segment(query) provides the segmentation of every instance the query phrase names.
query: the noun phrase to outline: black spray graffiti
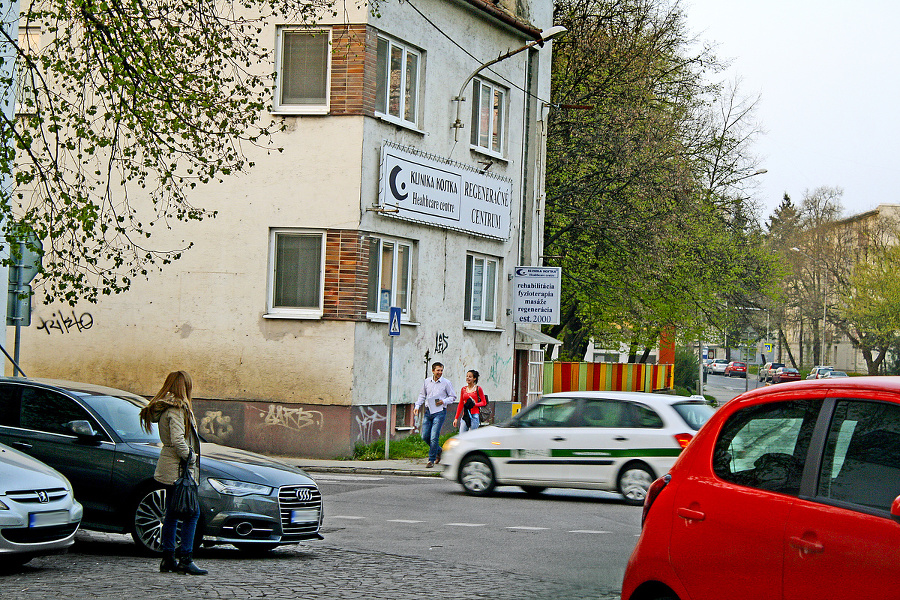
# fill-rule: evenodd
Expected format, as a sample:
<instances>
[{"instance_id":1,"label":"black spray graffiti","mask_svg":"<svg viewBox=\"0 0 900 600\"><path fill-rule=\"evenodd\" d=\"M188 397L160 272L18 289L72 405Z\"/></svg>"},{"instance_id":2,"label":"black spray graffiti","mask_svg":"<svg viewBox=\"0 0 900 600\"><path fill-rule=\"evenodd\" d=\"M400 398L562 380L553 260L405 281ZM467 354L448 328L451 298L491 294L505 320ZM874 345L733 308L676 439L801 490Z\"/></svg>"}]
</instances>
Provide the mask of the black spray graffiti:
<instances>
[{"instance_id":1,"label":"black spray graffiti","mask_svg":"<svg viewBox=\"0 0 900 600\"><path fill-rule=\"evenodd\" d=\"M436 338L435 353L440 354L447 350L449 346L449 336L444 333L437 333Z\"/></svg>"},{"instance_id":2,"label":"black spray graffiti","mask_svg":"<svg viewBox=\"0 0 900 600\"><path fill-rule=\"evenodd\" d=\"M67 316L62 313L52 313L53 319L49 320L40 319L41 323L36 329L46 331L48 335L52 334L51 330L55 329L64 334L75 331L80 332L89 329L93 326L93 318L91 314L86 312L77 317L73 309L71 317Z\"/></svg>"}]
</instances>

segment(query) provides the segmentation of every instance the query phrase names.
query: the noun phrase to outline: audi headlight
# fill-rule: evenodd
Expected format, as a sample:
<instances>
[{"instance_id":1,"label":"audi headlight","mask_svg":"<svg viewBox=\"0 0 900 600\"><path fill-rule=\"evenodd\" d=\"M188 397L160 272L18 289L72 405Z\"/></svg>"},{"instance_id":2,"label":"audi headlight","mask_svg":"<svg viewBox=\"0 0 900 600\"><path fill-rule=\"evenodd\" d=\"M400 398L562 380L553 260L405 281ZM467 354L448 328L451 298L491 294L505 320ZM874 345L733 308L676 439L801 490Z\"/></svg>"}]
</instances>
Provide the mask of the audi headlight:
<instances>
[{"instance_id":1,"label":"audi headlight","mask_svg":"<svg viewBox=\"0 0 900 600\"><path fill-rule=\"evenodd\" d=\"M245 496L254 494L267 495L271 493L273 488L268 486L235 480L231 480L208 478L210 485L218 492L225 495L238 496Z\"/></svg>"}]
</instances>

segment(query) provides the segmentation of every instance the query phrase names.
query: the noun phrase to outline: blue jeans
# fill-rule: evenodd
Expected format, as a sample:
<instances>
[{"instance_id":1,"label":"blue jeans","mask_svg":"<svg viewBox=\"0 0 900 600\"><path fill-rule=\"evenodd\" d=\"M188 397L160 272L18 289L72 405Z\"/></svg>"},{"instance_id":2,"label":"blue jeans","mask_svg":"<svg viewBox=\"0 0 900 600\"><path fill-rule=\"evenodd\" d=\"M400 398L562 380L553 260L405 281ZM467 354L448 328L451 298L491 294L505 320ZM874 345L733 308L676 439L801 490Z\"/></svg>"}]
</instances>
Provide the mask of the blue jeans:
<instances>
[{"instance_id":1,"label":"blue jeans","mask_svg":"<svg viewBox=\"0 0 900 600\"><path fill-rule=\"evenodd\" d=\"M440 410L433 414L429 412L426 406L423 422L422 431L422 439L430 445L428 458L429 462L434 462L441 453L440 444L440 435L443 424L446 417L446 410Z\"/></svg>"},{"instance_id":2,"label":"blue jeans","mask_svg":"<svg viewBox=\"0 0 900 600\"><path fill-rule=\"evenodd\" d=\"M470 418L471 426L466 426L465 420L460 419L459 426L459 432L462 433L469 430L473 430L477 429L480 425L480 413L476 413L474 414L470 414Z\"/></svg>"},{"instance_id":3,"label":"blue jeans","mask_svg":"<svg viewBox=\"0 0 900 600\"><path fill-rule=\"evenodd\" d=\"M171 506L174 501L173 484L164 486L166 494L166 508L161 533L162 548L164 552L174 552L176 548L176 529L180 535L179 554L192 554L196 528L200 516L199 511L186 519L179 520L174 514ZM180 522L180 530L178 527Z\"/></svg>"}]
</instances>

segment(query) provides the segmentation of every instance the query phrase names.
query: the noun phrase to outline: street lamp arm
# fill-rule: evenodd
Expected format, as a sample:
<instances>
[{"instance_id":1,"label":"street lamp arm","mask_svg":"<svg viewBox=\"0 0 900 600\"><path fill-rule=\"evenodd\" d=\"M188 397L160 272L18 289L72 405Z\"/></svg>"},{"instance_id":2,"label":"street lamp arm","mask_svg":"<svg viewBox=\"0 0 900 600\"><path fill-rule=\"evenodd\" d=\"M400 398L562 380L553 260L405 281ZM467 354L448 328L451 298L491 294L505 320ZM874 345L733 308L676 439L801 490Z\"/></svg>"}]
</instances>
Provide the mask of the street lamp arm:
<instances>
[{"instance_id":1,"label":"street lamp arm","mask_svg":"<svg viewBox=\"0 0 900 600\"><path fill-rule=\"evenodd\" d=\"M567 31L565 27L557 25L541 32L540 38L529 42L518 49L508 51L492 60L482 64L469 75L461 86L458 94L452 99L457 103L456 114L456 119L452 126L455 130L455 141L458 141L458 133L464 126L461 120L461 104L465 99L463 96L465 90L468 85L480 72L489 67L535 46L543 47L544 43L561 34Z\"/></svg>"}]
</instances>

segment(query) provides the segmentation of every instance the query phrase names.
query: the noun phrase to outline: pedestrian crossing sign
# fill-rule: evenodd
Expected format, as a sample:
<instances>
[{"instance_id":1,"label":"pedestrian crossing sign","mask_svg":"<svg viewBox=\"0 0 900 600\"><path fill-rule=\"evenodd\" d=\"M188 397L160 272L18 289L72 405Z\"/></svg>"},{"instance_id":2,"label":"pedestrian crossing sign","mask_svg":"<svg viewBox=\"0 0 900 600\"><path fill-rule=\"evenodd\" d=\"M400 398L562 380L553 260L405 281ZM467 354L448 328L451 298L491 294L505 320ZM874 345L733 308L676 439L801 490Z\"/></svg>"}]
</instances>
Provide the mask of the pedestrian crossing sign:
<instances>
[{"instance_id":1,"label":"pedestrian crossing sign","mask_svg":"<svg viewBox=\"0 0 900 600\"><path fill-rule=\"evenodd\" d=\"M401 311L400 307L390 307L389 324L389 336L399 336L400 334Z\"/></svg>"}]
</instances>

